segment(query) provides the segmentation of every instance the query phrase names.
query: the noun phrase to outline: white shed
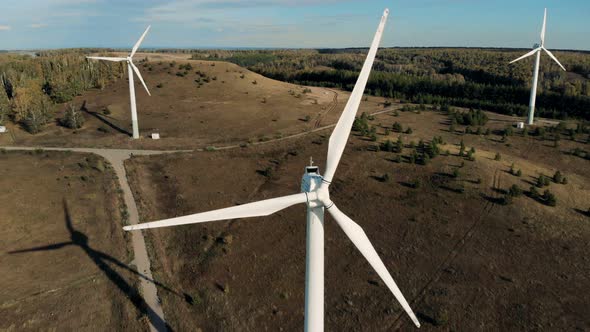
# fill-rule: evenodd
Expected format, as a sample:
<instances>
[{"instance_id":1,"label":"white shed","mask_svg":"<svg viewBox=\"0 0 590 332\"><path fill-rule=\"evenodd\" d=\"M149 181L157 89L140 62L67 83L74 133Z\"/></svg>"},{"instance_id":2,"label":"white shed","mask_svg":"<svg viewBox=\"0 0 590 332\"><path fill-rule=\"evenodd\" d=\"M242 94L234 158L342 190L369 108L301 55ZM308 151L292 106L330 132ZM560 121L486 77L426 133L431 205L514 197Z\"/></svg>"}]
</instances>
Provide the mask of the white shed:
<instances>
[{"instance_id":1,"label":"white shed","mask_svg":"<svg viewBox=\"0 0 590 332\"><path fill-rule=\"evenodd\" d=\"M7 128L4 126L0 126L0 133L5 133L7 132Z\"/></svg>"},{"instance_id":2,"label":"white shed","mask_svg":"<svg viewBox=\"0 0 590 332\"><path fill-rule=\"evenodd\" d=\"M524 129L525 125L524 122L518 122L517 124L517 128L520 129Z\"/></svg>"}]
</instances>

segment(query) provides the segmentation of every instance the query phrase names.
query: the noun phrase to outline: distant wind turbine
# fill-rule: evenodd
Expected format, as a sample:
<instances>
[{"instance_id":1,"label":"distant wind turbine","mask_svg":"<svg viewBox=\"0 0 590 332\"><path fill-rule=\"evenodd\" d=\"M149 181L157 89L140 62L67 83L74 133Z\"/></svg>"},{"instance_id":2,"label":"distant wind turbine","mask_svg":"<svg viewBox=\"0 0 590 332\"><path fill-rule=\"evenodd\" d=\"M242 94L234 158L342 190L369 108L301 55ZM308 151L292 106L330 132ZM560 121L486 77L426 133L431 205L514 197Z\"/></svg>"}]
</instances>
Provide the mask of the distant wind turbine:
<instances>
[{"instance_id":1,"label":"distant wind turbine","mask_svg":"<svg viewBox=\"0 0 590 332\"><path fill-rule=\"evenodd\" d=\"M544 51L565 71L567 70L565 68L551 52L544 47L545 41L546 27L547 13L547 9L545 8L542 30L540 35L541 39L541 44L534 44L534 50L509 63L511 64L528 57L536 54L536 60L534 70L531 92L529 108L529 112L527 122L528 125L533 125L537 91L540 62L541 52Z\"/></svg>"},{"instance_id":2,"label":"distant wind turbine","mask_svg":"<svg viewBox=\"0 0 590 332\"><path fill-rule=\"evenodd\" d=\"M88 59L103 60L105 61L120 62L126 61L128 66L129 85L130 93L130 99L131 111L133 134L133 139L139 139L139 133L137 113L134 79L133 73L134 71L141 82L145 89L147 93L151 96L151 95L143 79L137 66L133 63L132 59L150 29L149 25L140 38L134 46L131 52L128 57L95 57L91 56L87 57Z\"/></svg>"},{"instance_id":3,"label":"distant wind turbine","mask_svg":"<svg viewBox=\"0 0 590 332\"><path fill-rule=\"evenodd\" d=\"M266 216L297 204L307 204L306 284L305 293L305 331L323 331L324 325L324 213L326 209L381 278L417 327L420 327L420 323L365 233L360 226L342 212L330 199L329 188L345 147L370 74L389 12L386 8L382 17L368 54L355 86L329 141L326 171L323 177L319 172L319 167L311 165L306 167L302 182L302 193L222 209L159 221L129 226L124 226L125 231L190 224L232 219Z\"/></svg>"}]
</instances>

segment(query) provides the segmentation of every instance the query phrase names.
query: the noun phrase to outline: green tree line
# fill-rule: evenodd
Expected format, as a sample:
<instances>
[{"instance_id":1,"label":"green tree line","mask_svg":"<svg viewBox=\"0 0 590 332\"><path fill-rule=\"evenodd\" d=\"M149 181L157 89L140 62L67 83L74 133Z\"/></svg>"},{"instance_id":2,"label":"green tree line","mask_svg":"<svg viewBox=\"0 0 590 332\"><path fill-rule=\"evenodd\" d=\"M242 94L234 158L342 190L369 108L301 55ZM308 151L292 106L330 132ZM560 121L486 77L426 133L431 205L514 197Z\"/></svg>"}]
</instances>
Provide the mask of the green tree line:
<instances>
[{"instance_id":1,"label":"green tree line","mask_svg":"<svg viewBox=\"0 0 590 332\"><path fill-rule=\"evenodd\" d=\"M533 66L532 61L524 60L511 65L510 61L522 54L525 50L446 48L391 48L378 51L373 71L367 85L367 93L378 96L425 104L451 104L457 106L489 110L505 114L525 115L528 107ZM341 88L351 90L355 83L364 60L367 49L347 49L321 50L259 50L237 51L218 50L193 52L193 59L217 59L232 62L271 78L299 84ZM537 105L539 114L546 117L564 119L570 117L590 119L590 56L587 52L565 51L555 51L556 55L568 69L568 73L564 72L547 57L543 57Z\"/></svg>"},{"instance_id":2,"label":"green tree line","mask_svg":"<svg viewBox=\"0 0 590 332\"><path fill-rule=\"evenodd\" d=\"M124 76L125 67L119 63L94 62L86 60L84 52L77 50L54 51L40 52L34 57L23 55L4 54L0 55L0 124L9 121L19 124L32 133L39 132L45 124L54 118L55 105L70 101L76 96L91 88L103 89L111 82Z\"/></svg>"}]
</instances>

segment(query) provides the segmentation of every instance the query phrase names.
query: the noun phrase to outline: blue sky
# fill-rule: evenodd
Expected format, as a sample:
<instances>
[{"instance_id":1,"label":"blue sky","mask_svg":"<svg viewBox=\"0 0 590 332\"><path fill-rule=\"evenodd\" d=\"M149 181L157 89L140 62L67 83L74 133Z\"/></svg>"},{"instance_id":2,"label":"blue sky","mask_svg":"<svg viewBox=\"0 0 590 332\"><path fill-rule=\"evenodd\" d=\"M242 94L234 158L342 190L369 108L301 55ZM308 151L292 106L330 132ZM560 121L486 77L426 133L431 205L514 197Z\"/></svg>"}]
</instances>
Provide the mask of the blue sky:
<instances>
[{"instance_id":1,"label":"blue sky","mask_svg":"<svg viewBox=\"0 0 590 332\"><path fill-rule=\"evenodd\" d=\"M0 49L20 49L82 47L131 47L149 23L153 26L144 43L145 47L359 47L369 45L384 8L389 7L391 12L382 46L428 46L515 47L530 48L539 38L544 7L549 7L547 47L553 49L577 49L590 50L590 1L586 0L393 0L387 1L311 0L91 0L18 0L0 4Z\"/></svg>"}]
</instances>

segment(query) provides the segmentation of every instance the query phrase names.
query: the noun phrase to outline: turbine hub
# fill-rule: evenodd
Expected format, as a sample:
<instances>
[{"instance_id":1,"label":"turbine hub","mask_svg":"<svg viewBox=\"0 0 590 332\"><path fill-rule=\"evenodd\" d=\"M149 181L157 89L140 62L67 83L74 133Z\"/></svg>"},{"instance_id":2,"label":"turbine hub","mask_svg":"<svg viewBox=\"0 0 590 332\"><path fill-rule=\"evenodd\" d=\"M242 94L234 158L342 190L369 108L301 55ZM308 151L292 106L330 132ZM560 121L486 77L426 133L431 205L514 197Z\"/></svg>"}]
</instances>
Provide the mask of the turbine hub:
<instances>
[{"instance_id":1,"label":"turbine hub","mask_svg":"<svg viewBox=\"0 0 590 332\"><path fill-rule=\"evenodd\" d=\"M333 203L330 199L329 188L327 184L322 183L318 189L316 190L318 202L322 205L327 208L330 208L333 204Z\"/></svg>"},{"instance_id":2,"label":"turbine hub","mask_svg":"<svg viewBox=\"0 0 590 332\"><path fill-rule=\"evenodd\" d=\"M334 203L330 200L329 189L328 191L329 185L323 179L323 178L319 173L319 167L311 165L306 167L305 172L302 179L301 191L308 194L308 206L313 208L323 206L329 208Z\"/></svg>"}]
</instances>

